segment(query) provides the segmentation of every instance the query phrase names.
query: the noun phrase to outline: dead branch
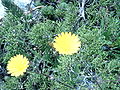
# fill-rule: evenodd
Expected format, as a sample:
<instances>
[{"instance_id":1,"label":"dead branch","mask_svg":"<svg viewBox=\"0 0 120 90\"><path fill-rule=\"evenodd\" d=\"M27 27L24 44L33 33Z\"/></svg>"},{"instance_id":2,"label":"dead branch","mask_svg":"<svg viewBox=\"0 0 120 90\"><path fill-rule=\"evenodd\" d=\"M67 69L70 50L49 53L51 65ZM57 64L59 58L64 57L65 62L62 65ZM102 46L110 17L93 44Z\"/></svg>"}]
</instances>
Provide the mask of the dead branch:
<instances>
[{"instance_id":1,"label":"dead branch","mask_svg":"<svg viewBox=\"0 0 120 90\"><path fill-rule=\"evenodd\" d=\"M82 5L80 4L81 2L81 0L79 0L79 16L82 17L85 21L85 15L84 11L85 13L84 8L86 0L82 0Z\"/></svg>"},{"instance_id":2,"label":"dead branch","mask_svg":"<svg viewBox=\"0 0 120 90\"><path fill-rule=\"evenodd\" d=\"M38 6L34 8L33 8L28 11L24 13L25 15L30 13L36 10L37 9L45 7L43 6Z\"/></svg>"}]
</instances>

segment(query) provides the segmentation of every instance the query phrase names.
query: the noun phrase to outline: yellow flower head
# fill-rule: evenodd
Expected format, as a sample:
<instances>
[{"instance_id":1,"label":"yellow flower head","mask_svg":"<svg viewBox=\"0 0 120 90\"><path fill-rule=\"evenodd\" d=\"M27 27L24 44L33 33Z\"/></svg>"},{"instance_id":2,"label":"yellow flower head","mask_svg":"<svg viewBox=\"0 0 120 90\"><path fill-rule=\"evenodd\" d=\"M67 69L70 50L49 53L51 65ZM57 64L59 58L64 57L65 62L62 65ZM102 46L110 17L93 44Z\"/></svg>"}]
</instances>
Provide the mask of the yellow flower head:
<instances>
[{"instance_id":1,"label":"yellow flower head","mask_svg":"<svg viewBox=\"0 0 120 90\"><path fill-rule=\"evenodd\" d=\"M73 53L77 53L77 50L78 52L80 45L81 47L81 42L79 40L78 36L74 34L71 34L71 32L63 32L60 34L57 35L59 36L56 36L54 40L55 42L54 41L53 46L56 50L57 51L61 54L72 55Z\"/></svg>"},{"instance_id":2,"label":"yellow flower head","mask_svg":"<svg viewBox=\"0 0 120 90\"><path fill-rule=\"evenodd\" d=\"M25 56L24 58L23 55L17 55L13 57L9 60L11 61L8 61L7 68L9 75L10 73L12 77L13 76L17 77L21 75L23 75L24 72L26 72L26 68L27 69L29 65L28 66L29 62L28 60Z\"/></svg>"}]
</instances>

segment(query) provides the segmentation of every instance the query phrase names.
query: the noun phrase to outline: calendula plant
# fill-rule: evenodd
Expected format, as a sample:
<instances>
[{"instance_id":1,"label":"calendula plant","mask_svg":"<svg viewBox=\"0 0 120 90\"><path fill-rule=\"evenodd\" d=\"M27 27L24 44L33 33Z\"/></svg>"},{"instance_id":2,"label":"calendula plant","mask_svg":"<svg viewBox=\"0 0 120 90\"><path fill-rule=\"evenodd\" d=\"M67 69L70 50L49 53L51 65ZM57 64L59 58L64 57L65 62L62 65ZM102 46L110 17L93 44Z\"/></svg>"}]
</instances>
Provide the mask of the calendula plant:
<instances>
[{"instance_id":1,"label":"calendula plant","mask_svg":"<svg viewBox=\"0 0 120 90\"><path fill-rule=\"evenodd\" d=\"M11 76L16 76L17 77L24 74L25 71L26 73L26 69L27 69L29 65L28 66L29 62L28 60L25 56L24 58L23 55L17 55L13 57L12 56L9 62L8 60L7 69L9 74L11 74Z\"/></svg>"},{"instance_id":2,"label":"calendula plant","mask_svg":"<svg viewBox=\"0 0 120 90\"><path fill-rule=\"evenodd\" d=\"M56 50L57 51L61 54L71 55L78 52L79 49L81 45L81 41L80 43L78 36L74 35L76 34L71 34L71 32L62 32L61 34L57 34L59 35L55 37L54 41L53 46Z\"/></svg>"},{"instance_id":3,"label":"calendula plant","mask_svg":"<svg viewBox=\"0 0 120 90\"><path fill-rule=\"evenodd\" d=\"M18 15L10 11L3 19L2 23L0 27L0 86L0 90L24 90L22 89L29 90L89 90L119 90L120 86L119 81L120 63L120 33L119 29L120 27L119 16L119 12L120 8L118 4L119 0L87 0L83 3L81 2L85 0L48 0L42 0L36 4L42 6L42 7L32 11L32 8L29 14L15 16Z\"/></svg>"}]
</instances>

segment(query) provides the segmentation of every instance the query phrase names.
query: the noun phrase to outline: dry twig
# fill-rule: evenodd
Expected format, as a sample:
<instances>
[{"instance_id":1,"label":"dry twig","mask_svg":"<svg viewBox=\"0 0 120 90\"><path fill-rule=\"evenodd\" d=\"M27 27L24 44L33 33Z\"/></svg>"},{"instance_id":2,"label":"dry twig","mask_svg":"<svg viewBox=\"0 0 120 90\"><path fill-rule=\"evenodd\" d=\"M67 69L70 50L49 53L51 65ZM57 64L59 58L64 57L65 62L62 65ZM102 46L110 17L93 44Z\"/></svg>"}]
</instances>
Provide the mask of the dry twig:
<instances>
[{"instance_id":1,"label":"dry twig","mask_svg":"<svg viewBox=\"0 0 120 90\"><path fill-rule=\"evenodd\" d=\"M84 11L85 13L84 8L86 0L82 0L82 5L80 4L81 2L81 0L79 0L79 16L82 17L85 21L85 15Z\"/></svg>"},{"instance_id":2,"label":"dry twig","mask_svg":"<svg viewBox=\"0 0 120 90\"><path fill-rule=\"evenodd\" d=\"M30 13L36 10L37 9L45 7L43 6L38 6L34 8L29 10L30 11L28 11L24 13L25 15Z\"/></svg>"}]
</instances>

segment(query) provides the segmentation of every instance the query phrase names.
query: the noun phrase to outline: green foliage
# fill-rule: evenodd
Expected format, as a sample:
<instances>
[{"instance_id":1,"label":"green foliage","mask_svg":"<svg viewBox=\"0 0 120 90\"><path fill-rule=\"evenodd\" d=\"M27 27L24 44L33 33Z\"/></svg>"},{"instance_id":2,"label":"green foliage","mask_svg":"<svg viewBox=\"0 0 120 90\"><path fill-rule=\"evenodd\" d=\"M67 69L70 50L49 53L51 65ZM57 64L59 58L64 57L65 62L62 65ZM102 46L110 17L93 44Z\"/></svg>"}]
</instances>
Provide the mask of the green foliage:
<instances>
[{"instance_id":1,"label":"green foliage","mask_svg":"<svg viewBox=\"0 0 120 90\"><path fill-rule=\"evenodd\" d=\"M43 7L41 10L42 14L46 16L50 16L54 15L54 7L50 6L46 6L48 7Z\"/></svg>"},{"instance_id":2,"label":"green foliage","mask_svg":"<svg viewBox=\"0 0 120 90\"><path fill-rule=\"evenodd\" d=\"M49 89L52 84L50 81L51 80L49 80L44 76L39 74L33 73L32 73L26 78L30 78L25 82L25 88L28 90L38 89L36 90L40 89L38 90L44 90Z\"/></svg>"},{"instance_id":3,"label":"green foliage","mask_svg":"<svg viewBox=\"0 0 120 90\"><path fill-rule=\"evenodd\" d=\"M21 10L13 1L15 0L1 0L3 5L8 9L5 10L9 13L10 12L14 15L18 17L21 17L23 14L23 10Z\"/></svg>"},{"instance_id":4,"label":"green foliage","mask_svg":"<svg viewBox=\"0 0 120 90\"><path fill-rule=\"evenodd\" d=\"M54 21L48 20L43 22L42 22L33 26L33 27L29 34L29 38L31 39L31 43L32 43L39 46L39 47L49 44L48 42L51 42L51 40L54 30L55 26Z\"/></svg>"},{"instance_id":5,"label":"green foliage","mask_svg":"<svg viewBox=\"0 0 120 90\"><path fill-rule=\"evenodd\" d=\"M2 89L5 90L7 89L12 90L19 90L21 84L20 83L17 78L13 77L6 77L5 80L6 82L3 84Z\"/></svg>"},{"instance_id":6,"label":"green foliage","mask_svg":"<svg viewBox=\"0 0 120 90\"><path fill-rule=\"evenodd\" d=\"M5 62L9 59L10 59L10 57L15 55L18 54L23 54L23 52L25 56L26 55L25 53L27 49L26 45L27 45L25 42L27 36L26 35L24 30L24 26L23 24L19 24L21 23L17 20L20 20L16 17L10 14L9 14L7 18L5 18L5 20L3 22L3 26L1 27L2 35L3 41L2 39L3 43L5 52L8 52L6 53L2 53L6 56L2 58L4 58L3 62L2 60L3 63L5 59Z\"/></svg>"},{"instance_id":7,"label":"green foliage","mask_svg":"<svg viewBox=\"0 0 120 90\"><path fill-rule=\"evenodd\" d=\"M39 10L39 13L41 13L41 17L39 17L40 21L35 21L31 22L33 13L29 18L29 14L25 17L23 16L22 18L10 12L5 17L0 28L0 56L1 54L0 61L0 68L3 72L0 75L2 78L0 76L0 90L19 90L23 89L30 90L86 90L90 89L101 90L119 90L120 88L119 80L120 68L120 34L119 27L120 29L119 14L120 9L117 0L95 0L93 1L91 0L86 3L85 10L85 15L86 20L84 20L78 16L79 11L78 2L75 0L61 0L61 2L57 2L57 6L53 6L51 3L56 2L56 0L51 0L50 4L45 5L44 1L38 4L46 6ZM69 56L67 55L59 55L52 46L52 42L54 42L54 37L62 32L70 32L74 33L79 36L81 43L81 47L78 53ZM21 54L27 57L30 62L30 65L26 72L23 76L16 78L11 76L7 74L6 66L8 61L12 57L17 54Z\"/></svg>"},{"instance_id":8,"label":"green foliage","mask_svg":"<svg viewBox=\"0 0 120 90\"><path fill-rule=\"evenodd\" d=\"M64 3L60 3L57 7L56 12L55 10L55 14L56 18L59 18L62 17L60 18L64 17L66 12L68 8L68 4Z\"/></svg>"}]
</instances>

